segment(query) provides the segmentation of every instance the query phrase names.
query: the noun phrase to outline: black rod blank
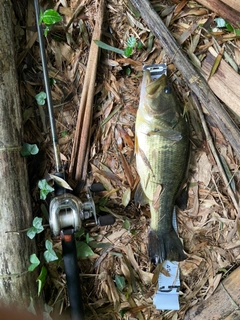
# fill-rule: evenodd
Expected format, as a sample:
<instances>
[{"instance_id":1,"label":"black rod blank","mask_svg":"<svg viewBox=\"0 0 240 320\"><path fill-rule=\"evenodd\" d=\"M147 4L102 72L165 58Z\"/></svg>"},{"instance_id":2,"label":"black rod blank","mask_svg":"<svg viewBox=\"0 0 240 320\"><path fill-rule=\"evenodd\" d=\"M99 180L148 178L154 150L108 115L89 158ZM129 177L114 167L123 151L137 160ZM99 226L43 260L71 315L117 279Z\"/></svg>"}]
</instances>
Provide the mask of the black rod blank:
<instances>
[{"instance_id":1,"label":"black rod blank","mask_svg":"<svg viewBox=\"0 0 240 320\"><path fill-rule=\"evenodd\" d=\"M39 43L40 49L40 53L42 62L44 81L46 93L47 102L49 117L51 132L53 145L54 153L56 168L56 172L61 172L62 170L62 165L61 161L59 148L58 139L56 131L56 127L55 123L53 105L51 91L50 87L48 70L44 45L44 40L43 36L41 23L39 23L40 13L39 5L38 0L34 0L35 11L36 17L36 21Z\"/></svg>"}]
</instances>

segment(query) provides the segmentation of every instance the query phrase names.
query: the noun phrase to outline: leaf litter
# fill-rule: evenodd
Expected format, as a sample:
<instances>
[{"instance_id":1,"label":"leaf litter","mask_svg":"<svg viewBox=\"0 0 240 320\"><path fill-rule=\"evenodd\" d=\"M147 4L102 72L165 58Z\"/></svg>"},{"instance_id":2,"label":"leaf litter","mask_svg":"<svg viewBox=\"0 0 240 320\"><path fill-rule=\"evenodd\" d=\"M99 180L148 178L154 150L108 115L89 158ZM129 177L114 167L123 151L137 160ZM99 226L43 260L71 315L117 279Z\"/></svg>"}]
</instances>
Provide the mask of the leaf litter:
<instances>
[{"instance_id":1,"label":"leaf litter","mask_svg":"<svg viewBox=\"0 0 240 320\"><path fill-rule=\"evenodd\" d=\"M135 46L130 57L123 57L111 51L102 50L98 66L94 100L88 175L88 183L95 181L102 183L106 190L94 196L96 204L107 212L112 212L118 219L112 227L85 227L92 241L103 244L102 248L95 245L94 255L78 260L83 289L83 298L87 313L86 319L182 319L189 308L212 295L225 274L221 270L234 270L239 264L240 254L238 213L222 177L222 171L216 163L197 111L190 97L189 90L181 76L166 55L159 42L151 33L143 20L127 1L107 0L102 40L113 47L124 51L127 41L133 37L143 45L139 49ZM159 266L155 267L149 263L147 252L147 238L150 215L148 207L137 207L132 199L139 180L135 167L134 148L135 140L134 133L135 117L138 105L143 65L167 62L170 76L181 99L186 102L191 131L191 157L188 176L189 196L186 210L178 212L178 227L188 259L180 263L181 271L180 311L157 311L153 305L152 300L157 288L156 282ZM52 7L62 15L63 21L52 28L46 39L46 51L50 78L55 80L51 87L62 160L66 165L70 165L74 135L93 29L97 12L97 1L86 0L85 1L52 1ZM25 129L25 142L39 145L40 152L29 160L29 173L34 215L39 215L41 204L36 195L38 181L54 171L54 159L49 130L46 106L40 111L34 97L43 90L42 70L35 28L34 10L31 1L26 0L18 7L14 7L19 24L14 19L18 38L18 70L20 77L20 90ZM193 1L171 1L167 2L150 1L164 20L173 36L177 39L195 66L200 69L209 47L216 43L225 51L221 59L225 61L227 52L229 64L238 66L240 54L239 40L226 29L215 32L212 12ZM214 125L208 123L217 154L221 156L229 184L234 185L234 197L238 198L240 181L239 161L230 145ZM67 307L66 284L63 271L51 266L49 270L50 279L46 289L47 304L56 306L52 318ZM59 238L53 238L56 247L60 250ZM69 179L70 186L74 188L76 182ZM40 4L46 9L50 9L44 1ZM217 60L214 73L221 62ZM234 117L238 125L240 118Z\"/></svg>"}]
</instances>

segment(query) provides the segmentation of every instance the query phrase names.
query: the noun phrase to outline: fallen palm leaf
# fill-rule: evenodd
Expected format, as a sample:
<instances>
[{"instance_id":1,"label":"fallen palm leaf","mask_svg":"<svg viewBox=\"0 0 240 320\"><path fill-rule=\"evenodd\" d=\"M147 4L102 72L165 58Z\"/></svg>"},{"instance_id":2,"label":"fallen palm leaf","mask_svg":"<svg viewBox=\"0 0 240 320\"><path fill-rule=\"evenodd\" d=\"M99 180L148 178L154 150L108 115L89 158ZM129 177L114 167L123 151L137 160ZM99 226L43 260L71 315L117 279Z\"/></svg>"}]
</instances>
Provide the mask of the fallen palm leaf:
<instances>
[{"instance_id":1,"label":"fallen palm leaf","mask_svg":"<svg viewBox=\"0 0 240 320\"><path fill-rule=\"evenodd\" d=\"M105 119L104 120L101 124L101 126L103 126L117 113L122 107L122 105L120 105L120 106L116 108L116 109L112 111L110 115Z\"/></svg>"}]
</instances>

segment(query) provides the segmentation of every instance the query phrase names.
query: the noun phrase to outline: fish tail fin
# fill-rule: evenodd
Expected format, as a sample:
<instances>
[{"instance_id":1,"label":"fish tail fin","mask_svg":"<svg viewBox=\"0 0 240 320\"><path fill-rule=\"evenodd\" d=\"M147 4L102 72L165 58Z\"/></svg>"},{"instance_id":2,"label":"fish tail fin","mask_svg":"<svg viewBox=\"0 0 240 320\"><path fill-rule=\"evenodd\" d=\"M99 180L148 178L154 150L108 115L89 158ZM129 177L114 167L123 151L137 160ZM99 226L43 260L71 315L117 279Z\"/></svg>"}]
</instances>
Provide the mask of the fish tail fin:
<instances>
[{"instance_id":1,"label":"fish tail fin","mask_svg":"<svg viewBox=\"0 0 240 320\"><path fill-rule=\"evenodd\" d=\"M149 257L151 261L152 262L156 264L164 262L165 260L174 261L180 261L185 260L186 256L183 251L183 247L181 242L179 238L174 229L170 230L172 231L166 233L154 231L152 229L149 233L148 238L148 251Z\"/></svg>"}]
</instances>

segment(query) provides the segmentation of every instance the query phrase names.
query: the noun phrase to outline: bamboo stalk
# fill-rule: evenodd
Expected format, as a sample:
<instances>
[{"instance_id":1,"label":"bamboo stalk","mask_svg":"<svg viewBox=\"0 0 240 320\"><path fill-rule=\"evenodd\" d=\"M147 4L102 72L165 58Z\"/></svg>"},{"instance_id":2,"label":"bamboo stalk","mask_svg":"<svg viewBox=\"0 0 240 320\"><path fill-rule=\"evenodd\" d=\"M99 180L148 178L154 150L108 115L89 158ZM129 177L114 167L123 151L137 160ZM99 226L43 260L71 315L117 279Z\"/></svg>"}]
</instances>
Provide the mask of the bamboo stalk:
<instances>
[{"instance_id":1,"label":"bamboo stalk","mask_svg":"<svg viewBox=\"0 0 240 320\"><path fill-rule=\"evenodd\" d=\"M239 3L239 1L240 0L236 0L234 5L234 0L220 0L222 1L216 0L210 0L212 1L206 0L195 0L200 4L214 12L221 17L225 19L230 23L238 27L240 20L239 8L239 4L236 7L236 3Z\"/></svg>"},{"instance_id":2,"label":"bamboo stalk","mask_svg":"<svg viewBox=\"0 0 240 320\"><path fill-rule=\"evenodd\" d=\"M103 21L104 11L104 0L100 0L98 17L97 17L91 43L88 61L86 71L81 99L78 116L74 141L72 153L71 158L71 162L69 170L72 177L75 181L85 180L86 176L86 162L88 158L89 150L90 139L90 135L92 116L93 102L95 91L95 84L99 51L99 47L95 44L94 40L99 40L101 36L101 29Z\"/></svg>"},{"instance_id":3,"label":"bamboo stalk","mask_svg":"<svg viewBox=\"0 0 240 320\"><path fill-rule=\"evenodd\" d=\"M146 22L150 29L160 41L166 52L178 69L191 89L197 96L208 112L213 121L218 127L226 138L230 143L235 151L240 160L240 132L239 130L222 105L209 87L204 77L200 74L198 72L189 61L159 16L153 9L148 0L130 0L133 5L138 9L142 17Z\"/></svg>"}]
</instances>

